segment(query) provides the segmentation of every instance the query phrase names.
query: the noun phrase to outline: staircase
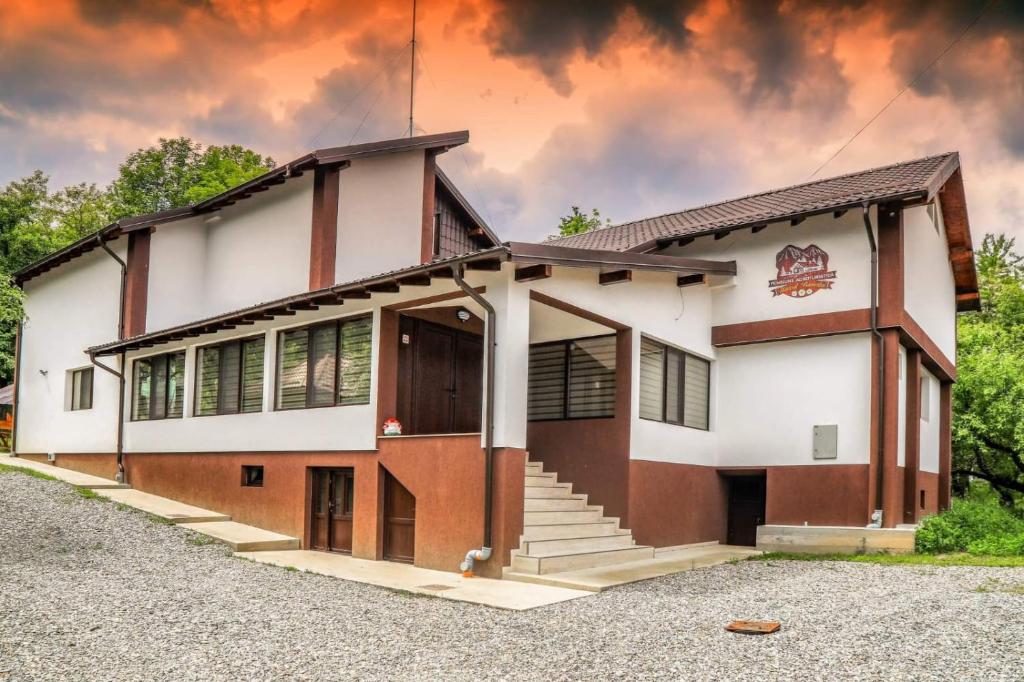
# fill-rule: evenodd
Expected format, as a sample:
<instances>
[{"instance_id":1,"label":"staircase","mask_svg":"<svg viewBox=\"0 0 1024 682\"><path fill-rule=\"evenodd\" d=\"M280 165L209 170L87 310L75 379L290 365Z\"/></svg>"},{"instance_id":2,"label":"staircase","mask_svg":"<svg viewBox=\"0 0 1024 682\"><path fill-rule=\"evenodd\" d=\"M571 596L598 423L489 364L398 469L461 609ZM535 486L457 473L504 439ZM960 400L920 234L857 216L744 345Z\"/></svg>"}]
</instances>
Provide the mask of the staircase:
<instances>
[{"instance_id":1,"label":"staircase","mask_svg":"<svg viewBox=\"0 0 1024 682\"><path fill-rule=\"evenodd\" d=\"M572 493L572 483L559 483L555 472L543 472L543 463L528 462L526 466L524 505L524 527L519 549L512 552L511 566L507 570L514 573L538 575L578 570L654 558L654 548L636 544L630 531L619 528L619 519L603 516L603 507L588 504L587 495Z\"/></svg>"}]
</instances>

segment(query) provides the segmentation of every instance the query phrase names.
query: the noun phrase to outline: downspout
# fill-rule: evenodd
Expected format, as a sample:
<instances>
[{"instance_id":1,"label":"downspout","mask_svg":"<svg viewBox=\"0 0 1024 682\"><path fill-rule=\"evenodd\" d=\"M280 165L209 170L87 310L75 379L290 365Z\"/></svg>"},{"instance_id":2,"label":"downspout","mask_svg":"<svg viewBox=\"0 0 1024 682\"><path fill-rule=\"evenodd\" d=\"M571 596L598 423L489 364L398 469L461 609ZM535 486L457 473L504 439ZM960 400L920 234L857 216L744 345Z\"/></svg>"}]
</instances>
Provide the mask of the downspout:
<instances>
[{"instance_id":1,"label":"downspout","mask_svg":"<svg viewBox=\"0 0 1024 682\"><path fill-rule=\"evenodd\" d=\"M19 321L17 327L16 347L14 377L13 406L11 444L11 455L17 457L17 437L18 427L19 397L21 385L21 359L23 340L23 321Z\"/></svg>"},{"instance_id":2,"label":"downspout","mask_svg":"<svg viewBox=\"0 0 1024 682\"><path fill-rule=\"evenodd\" d=\"M486 311L486 338L485 345L486 381L484 393L485 428L484 433L485 468L483 546L479 549L473 549L468 552L460 566L465 577L472 577L474 561L487 561L492 555L492 504L494 431L495 361L496 339L495 325L496 315L493 306L480 294L466 283L462 276L460 263L451 267L455 284Z\"/></svg>"},{"instance_id":3,"label":"downspout","mask_svg":"<svg viewBox=\"0 0 1024 682\"><path fill-rule=\"evenodd\" d=\"M868 238L871 255L870 300L870 322L871 332L878 342L878 398L876 419L878 460L876 470L876 508L867 527L881 529L883 520L884 469L885 461L884 455L885 381L885 346L884 339L878 328L878 250L869 212L869 205L866 201L862 206L864 223Z\"/></svg>"},{"instance_id":4,"label":"downspout","mask_svg":"<svg viewBox=\"0 0 1024 682\"><path fill-rule=\"evenodd\" d=\"M95 356L90 353L90 362L95 366L100 368L117 377L119 382L117 422L116 452L117 468L116 479L118 483L125 483L124 453L123 449L125 382L124 372L125 362L125 354L123 350L119 355L119 365L120 371L116 371L109 367L98 362ZM97 235L98 245L119 264L121 271L119 310L118 319L118 338L122 341L125 337L125 316L127 285L127 264L111 249L107 245L101 235Z\"/></svg>"}]
</instances>

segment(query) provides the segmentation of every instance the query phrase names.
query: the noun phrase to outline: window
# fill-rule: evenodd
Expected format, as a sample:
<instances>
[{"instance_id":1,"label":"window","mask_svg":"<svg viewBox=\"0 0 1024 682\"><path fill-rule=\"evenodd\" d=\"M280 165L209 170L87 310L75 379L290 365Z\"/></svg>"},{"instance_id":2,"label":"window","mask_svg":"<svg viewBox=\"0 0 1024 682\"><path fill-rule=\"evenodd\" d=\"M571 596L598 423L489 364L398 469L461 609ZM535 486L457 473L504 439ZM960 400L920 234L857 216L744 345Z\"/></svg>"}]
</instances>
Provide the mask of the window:
<instances>
[{"instance_id":1,"label":"window","mask_svg":"<svg viewBox=\"0 0 1024 682\"><path fill-rule=\"evenodd\" d=\"M261 465L242 465L242 487L263 487L264 467Z\"/></svg>"},{"instance_id":2,"label":"window","mask_svg":"<svg viewBox=\"0 0 1024 682\"><path fill-rule=\"evenodd\" d=\"M185 352L181 351L135 360L133 368L133 393L132 420L137 421L171 418L182 418L183 411Z\"/></svg>"},{"instance_id":3,"label":"window","mask_svg":"<svg viewBox=\"0 0 1024 682\"><path fill-rule=\"evenodd\" d=\"M261 411L263 403L263 371L265 339L261 336L253 338L200 347L197 352L196 364L197 372L197 387L195 405L195 415L202 416L221 414L232 414Z\"/></svg>"},{"instance_id":4,"label":"window","mask_svg":"<svg viewBox=\"0 0 1024 682\"><path fill-rule=\"evenodd\" d=\"M710 362L664 345L644 337L641 341L640 380L640 414L641 418L709 430Z\"/></svg>"},{"instance_id":5,"label":"window","mask_svg":"<svg viewBox=\"0 0 1024 682\"><path fill-rule=\"evenodd\" d=\"M370 395L372 318L365 316L279 332L278 342L276 408L280 410L341 405L369 404Z\"/></svg>"},{"instance_id":6,"label":"window","mask_svg":"<svg viewBox=\"0 0 1024 682\"><path fill-rule=\"evenodd\" d=\"M92 404L93 380L94 372L93 368L83 368L85 369L73 370L71 377L71 394L70 409L74 411L81 410L88 410L92 408Z\"/></svg>"},{"instance_id":7,"label":"window","mask_svg":"<svg viewBox=\"0 0 1024 682\"><path fill-rule=\"evenodd\" d=\"M532 421L606 417L614 417L616 385L616 335L603 336L536 344L530 347L528 378L528 419Z\"/></svg>"}]
</instances>

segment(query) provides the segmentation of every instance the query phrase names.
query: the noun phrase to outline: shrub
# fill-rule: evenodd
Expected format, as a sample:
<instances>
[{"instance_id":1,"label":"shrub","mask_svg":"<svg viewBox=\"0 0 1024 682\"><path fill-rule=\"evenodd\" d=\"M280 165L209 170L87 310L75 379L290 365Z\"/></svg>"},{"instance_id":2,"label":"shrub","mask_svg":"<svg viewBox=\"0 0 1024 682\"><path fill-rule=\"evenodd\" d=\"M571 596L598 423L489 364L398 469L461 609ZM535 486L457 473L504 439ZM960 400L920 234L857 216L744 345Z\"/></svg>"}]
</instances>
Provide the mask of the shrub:
<instances>
[{"instance_id":1,"label":"shrub","mask_svg":"<svg viewBox=\"0 0 1024 682\"><path fill-rule=\"evenodd\" d=\"M1003 507L990 503L956 500L950 510L924 519L917 531L915 541L915 550L919 553L935 554L957 552L970 552L974 554L991 554L1003 556L1024 554L1024 546L1020 543L1024 536L1024 522Z\"/></svg>"}]
</instances>

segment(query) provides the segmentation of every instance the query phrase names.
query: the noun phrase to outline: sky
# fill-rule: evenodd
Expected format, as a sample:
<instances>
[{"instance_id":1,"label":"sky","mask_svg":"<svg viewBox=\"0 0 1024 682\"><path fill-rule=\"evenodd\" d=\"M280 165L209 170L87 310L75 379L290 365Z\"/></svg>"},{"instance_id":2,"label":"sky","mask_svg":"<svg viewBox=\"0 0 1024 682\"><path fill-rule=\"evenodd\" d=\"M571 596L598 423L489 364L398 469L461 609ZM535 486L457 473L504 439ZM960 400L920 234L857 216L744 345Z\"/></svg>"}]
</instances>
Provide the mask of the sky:
<instances>
[{"instance_id":1,"label":"sky","mask_svg":"<svg viewBox=\"0 0 1024 682\"><path fill-rule=\"evenodd\" d=\"M824 177L953 150L961 153L974 240L991 231L1024 235L1024 6L1021 0L806 1L802 0L418 0L414 122L417 134L469 129L471 144L444 154L439 162L503 239L536 240L557 231L558 219L575 204L618 223L804 181L909 82L906 92L815 177ZM182 134L206 144L243 144L283 163L312 149L401 136L407 133L409 110L411 0L345 2L316 0L2 0L0 15L0 185L41 168L55 187L81 182L109 183L127 152ZM963 33L947 54L921 76L917 76Z\"/></svg>"}]
</instances>

